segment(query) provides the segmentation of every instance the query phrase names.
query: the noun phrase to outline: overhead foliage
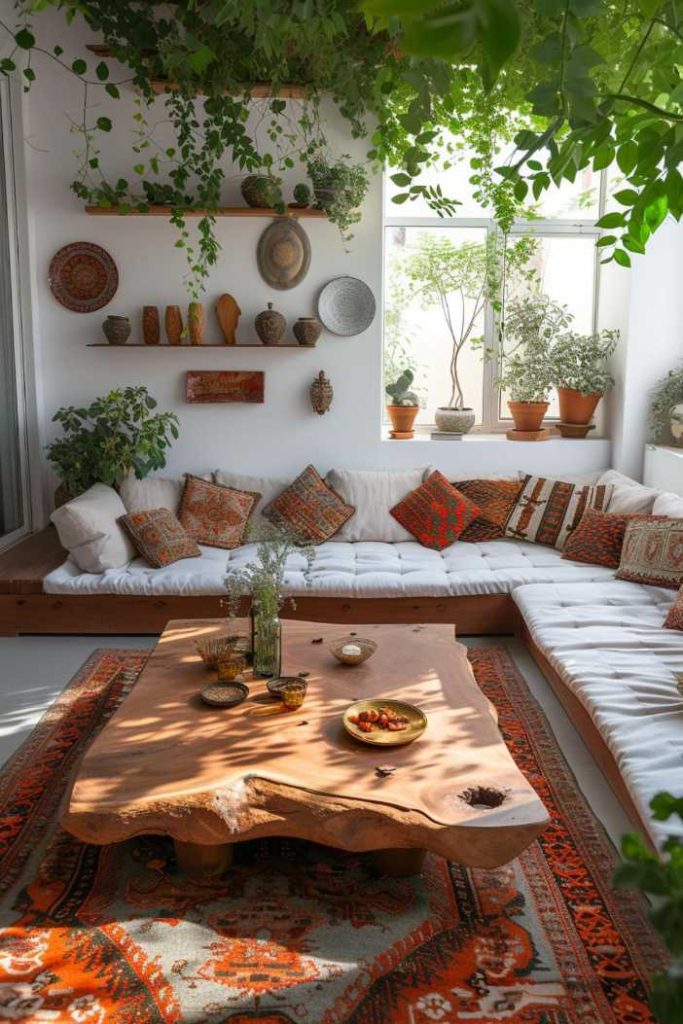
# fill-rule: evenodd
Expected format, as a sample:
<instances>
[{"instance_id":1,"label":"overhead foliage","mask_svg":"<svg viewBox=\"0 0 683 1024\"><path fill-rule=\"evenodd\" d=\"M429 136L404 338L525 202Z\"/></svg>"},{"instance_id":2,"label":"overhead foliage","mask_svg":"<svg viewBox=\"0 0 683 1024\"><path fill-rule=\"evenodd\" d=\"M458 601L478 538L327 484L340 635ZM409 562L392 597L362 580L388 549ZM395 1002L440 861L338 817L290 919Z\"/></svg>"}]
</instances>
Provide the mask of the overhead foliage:
<instances>
[{"instance_id":1,"label":"overhead foliage","mask_svg":"<svg viewBox=\"0 0 683 1024\"><path fill-rule=\"evenodd\" d=\"M131 74L129 82L140 94L130 175L112 180L100 162L98 136L111 130L111 119L91 113L97 88L116 98L125 90L104 59L64 62L84 85L83 152L73 189L90 202L126 207L156 202L172 205L196 291L218 256L213 213L226 179L238 170L270 173L279 188L285 172L300 163L306 169L321 157L334 164L320 119L321 98L330 95L356 139L370 134L369 162L393 166L399 204L423 197L440 214L456 213L459 199L420 179L426 166L447 167L467 152L475 195L506 231L522 207L588 166L598 171L614 164L623 180L615 193L617 207L601 219L603 258L627 266L668 214L679 220L683 207L683 181L678 169L683 143L683 57L682 0L466 0L438 4L431 0L361 0L361 9L349 0L183 0L169 5L137 0L18 0L18 25L3 25L14 44L0 64L0 72L22 74L28 89L36 78L36 50L63 62L63 48L41 40L41 11L57 6L69 20L81 16ZM147 119L154 103L164 104L176 141L160 147ZM308 99L298 105L277 97L279 84L304 84ZM248 87L254 82L272 82L275 100L252 102ZM182 214L188 205L206 210L192 240ZM176 82L177 90L155 99L153 80ZM348 207L338 210L342 223L353 223Z\"/></svg>"}]
</instances>

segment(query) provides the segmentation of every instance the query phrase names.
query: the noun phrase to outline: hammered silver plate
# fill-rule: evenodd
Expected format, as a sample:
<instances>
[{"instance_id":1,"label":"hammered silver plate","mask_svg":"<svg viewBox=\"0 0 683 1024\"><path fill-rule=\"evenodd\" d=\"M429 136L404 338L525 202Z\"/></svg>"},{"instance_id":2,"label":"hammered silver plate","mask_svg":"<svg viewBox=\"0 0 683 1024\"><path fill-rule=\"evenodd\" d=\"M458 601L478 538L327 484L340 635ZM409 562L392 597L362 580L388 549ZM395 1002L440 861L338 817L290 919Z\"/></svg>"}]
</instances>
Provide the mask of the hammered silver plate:
<instances>
[{"instance_id":1,"label":"hammered silver plate","mask_svg":"<svg viewBox=\"0 0 683 1024\"><path fill-rule=\"evenodd\" d=\"M353 336L361 333L369 327L375 317L376 309L375 299L369 286L359 279L346 276L334 279L324 286L318 297L318 316L325 327L332 333L343 336Z\"/></svg>"}]
</instances>

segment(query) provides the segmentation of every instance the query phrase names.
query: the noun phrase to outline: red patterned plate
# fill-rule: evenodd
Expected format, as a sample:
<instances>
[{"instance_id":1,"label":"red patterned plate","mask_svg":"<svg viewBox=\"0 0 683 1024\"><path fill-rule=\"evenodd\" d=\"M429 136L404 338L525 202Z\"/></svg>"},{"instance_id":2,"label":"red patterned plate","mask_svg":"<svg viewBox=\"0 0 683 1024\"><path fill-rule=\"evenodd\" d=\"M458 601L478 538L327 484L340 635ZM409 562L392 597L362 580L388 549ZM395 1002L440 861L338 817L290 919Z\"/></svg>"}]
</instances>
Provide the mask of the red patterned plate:
<instances>
[{"instance_id":1,"label":"red patterned plate","mask_svg":"<svg viewBox=\"0 0 683 1024\"><path fill-rule=\"evenodd\" d=\"M71 311L85 313L96 311L111 301L118 288L118 270L111 256L101 246L87 242L77 242L65 246L56 253L50 264L48 278L51 290L58 302Z\"/></svg>"}]
</instances>

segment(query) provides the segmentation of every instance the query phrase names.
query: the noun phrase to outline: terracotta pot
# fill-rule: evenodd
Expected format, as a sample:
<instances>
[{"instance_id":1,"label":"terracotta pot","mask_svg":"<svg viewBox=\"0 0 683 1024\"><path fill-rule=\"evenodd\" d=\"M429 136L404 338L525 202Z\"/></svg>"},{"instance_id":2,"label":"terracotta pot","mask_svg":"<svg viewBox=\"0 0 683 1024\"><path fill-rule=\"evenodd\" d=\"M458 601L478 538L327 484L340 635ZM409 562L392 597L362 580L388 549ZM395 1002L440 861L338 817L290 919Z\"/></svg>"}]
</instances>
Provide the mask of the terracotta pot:
<instances>
[{"instance_id":1,"label":"terracotta pot","mask_svg":"<svg viewBox=\"0 0 683 1024\"><path fill-rule=\"evenodd\" d=\"M579 424L584 425L590 423L599 402L602 397L601 393L585 395L575 389L557 387L561 422L571 424Z\"/></svg>"},{"instance_id":2,"label":"terracotta pot","mask_svg":"<svg viewBox=\"0 0 683 1024\"><path fill-rule=\"evenodd\" d=\"M143 306L143 340L146 345L158 345L160 341L160 328L159 311L156 306Z\"/></svg>"},{"instance_id":3,"label":"terracotta pot","mask_svg":"<svg viewBox=\"0 0 683 1024\"><path fill-rule=\"evenodd\" d=\"M386 407L391 423L394 432L401 434L406 433L412 434L415 419L419 410L419 406L405 406L387 405Z\"/></svg>"},{"instance_id":4,"label":"terracotta pot","mask_svg":"<svg viewBox=\"0 0 683 1024\"><path fill-rule=\"evenodd\" d=\"M540 429L543 420L549 406L549 402L530 402L508 401L508 406L515 424L515 429L519 431L536 431Z\"/></svg>"},{"instance_id":5,"label":"terracotta pot","mask_svg":"<svg viewBox=\"0 0 683 1024\"><path fill-rule=\"evenodd\" d=\"M190 302L188 309L188 328L191 344L196 346L203 345L204 341L204 309L202 304L198 302Z\"/></svg>"},{"instance_id":6,"label":"terracotta pot","mask_svg":"<svg viewBox=\"0 0 683 1024\"><path fill-rule=\"evenodd\" d=\"M165 311L165 328L169 346L178 346L182 344L183 323L181 310L178 305L168 305Z\"/></svg>"}]
</instances>

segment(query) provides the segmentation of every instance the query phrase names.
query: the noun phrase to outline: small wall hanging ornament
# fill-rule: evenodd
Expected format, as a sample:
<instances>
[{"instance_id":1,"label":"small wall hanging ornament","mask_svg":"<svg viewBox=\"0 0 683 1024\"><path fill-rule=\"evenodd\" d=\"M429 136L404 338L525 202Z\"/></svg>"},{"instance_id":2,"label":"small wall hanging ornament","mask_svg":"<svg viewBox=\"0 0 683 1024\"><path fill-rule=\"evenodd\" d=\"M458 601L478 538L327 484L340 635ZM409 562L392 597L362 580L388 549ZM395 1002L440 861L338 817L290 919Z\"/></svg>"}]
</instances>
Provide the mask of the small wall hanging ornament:
<instances>
[{"instance_id":1,"label":"small wall hanging ornament","mask_svg":"<svg viewBox=\"0 0 683 1024\"><path fill-rule=\"evenodd\" d=\"M324 371L320 371L310 387L310 396L311 404L315 412L320 415L324 414L330 409L334 395L334 391L330 381L325 374Z\"/></svg>"},{"instance_id":2,"label":"small wall hanging ornament","mask_svg":"<svg viewBox=\"0 0 683 1024\"><path fill-rule=\"evenodd\" d=\"M188 371L186 377L186 403L231 403L235 402L264 403L264 371Z\"/></svg>"}]
</instances>

